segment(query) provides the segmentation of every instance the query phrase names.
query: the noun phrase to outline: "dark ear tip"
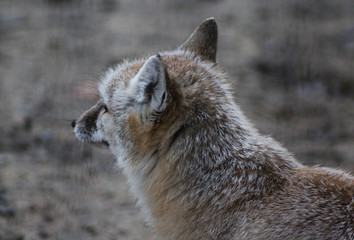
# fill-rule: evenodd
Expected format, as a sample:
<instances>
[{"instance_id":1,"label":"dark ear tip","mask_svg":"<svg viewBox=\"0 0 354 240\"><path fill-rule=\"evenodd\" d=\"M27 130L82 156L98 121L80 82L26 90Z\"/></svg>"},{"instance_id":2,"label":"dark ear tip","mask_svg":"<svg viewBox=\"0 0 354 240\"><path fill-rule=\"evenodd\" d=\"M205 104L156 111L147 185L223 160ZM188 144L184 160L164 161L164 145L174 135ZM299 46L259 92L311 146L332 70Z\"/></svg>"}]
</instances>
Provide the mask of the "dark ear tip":
<instances>
[{"instance_id":1,"label":"dark ear tip","mask_svg":"<svg viewBox=\"0 0 354 240\"><path fill-rule=\"evenodd\" d=\"M217 25L217 23L214 17L211 17L206 19L201 23L204 24L205 23Z\"/></svg>"},{"instance_id":2,"label":"dark ear tip","mask_svg":"<svg viewBox=\"0 0 354 240\"><path fill-rule=\"evenodd\" d=\"M161 60L161 56L158 52L158 54L156 54L156 57Z\"/></svg>"},{"instance_id":3,"label":"dark ear tip","mask_svg":"<svg viewBox=\"0 0 354 240\"><path fill-rule=\"evenodd\" d=\"M202 59L211 61L216 62L217 41L218 37L218 28L216 23L215 18L211 17L203 21L194 31L190 36L179 48L183 50L188 50L194 53L202 58Z\"/></svg>"},{"instance_id":4,"label":"dark ear tip","mask_svg":"<svg viewBox=\"0 0 354 240\"><path fill-rule=\"evenodd\" d=\"M212 17L205 19L200 25L200 27L206 27L210 29L211 28L217 28L217 23L214 17Z\"/></svg>"}]
</instances>

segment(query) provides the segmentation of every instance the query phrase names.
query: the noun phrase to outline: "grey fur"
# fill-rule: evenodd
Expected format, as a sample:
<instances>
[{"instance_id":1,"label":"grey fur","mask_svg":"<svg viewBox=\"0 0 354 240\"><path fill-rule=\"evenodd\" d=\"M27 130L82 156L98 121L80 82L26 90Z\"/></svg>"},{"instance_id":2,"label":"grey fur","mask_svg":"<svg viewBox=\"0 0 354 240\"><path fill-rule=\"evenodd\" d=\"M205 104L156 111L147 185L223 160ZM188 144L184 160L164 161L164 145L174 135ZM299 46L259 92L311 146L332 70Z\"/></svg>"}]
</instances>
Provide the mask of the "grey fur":
<instances>
[{"instance_id":1,"label":"grey fur","mask_svg":"<svg viewBox=\"0 0 354 240\"><path fill-rule=\"evenodd\" d=\"M159 239L184 240L207 239L233 239L237 240L256 239L320 239L347 240L354 239L354 177L342 171L328 168L303 166L291 154L272 138L261 135L243 114L233 98L227 76L215 65L216 43L217 36L210 40L205 37L217 32L215 20L209 19L202 23L180 50L160 53L160 57L155 57L124 63L108 71L99 88L102 104L108 105L109 113L101 112L93 113L98 107L91 109L78 119L75 130L80 140L95 143L102 141L106 142L126 176L132 192L136 198L146 221L154 230ZM131 101L132 97L140 97L137 76L161 76L163 68L167 75L159 78L164 83L167 96L163 111L149 111L149 105ZM97 129L85 129L84 121L88 115L97 116ZM160 101L154 106L159 106L164 91L160 91ZM145 66L160 66L157 68L149 68Z\"/></svg>"}]
</instances>

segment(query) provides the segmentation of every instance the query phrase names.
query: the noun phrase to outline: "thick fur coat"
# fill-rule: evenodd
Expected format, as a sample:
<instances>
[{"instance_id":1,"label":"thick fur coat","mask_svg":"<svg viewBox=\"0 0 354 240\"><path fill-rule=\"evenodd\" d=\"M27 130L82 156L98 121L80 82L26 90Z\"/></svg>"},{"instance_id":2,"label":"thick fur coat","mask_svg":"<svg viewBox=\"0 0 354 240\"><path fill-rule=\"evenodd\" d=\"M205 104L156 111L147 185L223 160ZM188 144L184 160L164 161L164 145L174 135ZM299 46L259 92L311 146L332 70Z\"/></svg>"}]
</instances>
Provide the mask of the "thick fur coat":
<instances>
[{"instance_id":1,"label":"thick fur coat","mask_svg":"<svg viewBox=\"0 0 354 240\"><path fill-rule=\"evenodd\" d=\"M126 176L132 192L137 199L145 219L149 223L159 239L239 239L328 239L345 240L354 239L354 177L345 172L328 168L303 166L291 154L270 137L262 136L245 117L232 95L228 77L216 64L217 26L213 18L204 21L180 48L139 60L123 63L109 70L103 78L99 86L100 98L97 104L86 112L73 123L78 140L108 147L116 157L118 166L121 167Z\"/></svg>"}]
</instances>

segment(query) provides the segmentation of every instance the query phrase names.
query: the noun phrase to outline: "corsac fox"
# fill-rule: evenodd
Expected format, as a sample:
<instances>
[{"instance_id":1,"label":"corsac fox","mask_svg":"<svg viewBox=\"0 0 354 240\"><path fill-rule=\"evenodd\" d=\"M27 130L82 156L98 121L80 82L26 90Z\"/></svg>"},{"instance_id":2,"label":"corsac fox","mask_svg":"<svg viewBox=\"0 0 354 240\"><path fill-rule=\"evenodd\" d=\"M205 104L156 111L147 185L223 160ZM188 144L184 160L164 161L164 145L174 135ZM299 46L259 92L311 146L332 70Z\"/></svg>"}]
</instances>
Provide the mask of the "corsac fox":
<instances>
[{"instance_id":1,"label":"corsac fox","mask_svg":"<svg viewBox=\"0 0 354 240\"><path fill-rule=\"evenodd\" d=\"M216 56L218 34L216 21L212 18L204 21L177 50L162 52L150 57L132 61L126 61L107 71L98 87L100 97L96 105L72 122L76 136L81 141L106 147L115 155L118 165L126 176L131 190L141 208L144 218L154 231L158 239L190 240L209 239L326 239L345 240L354 239L354 177L342 171L328 168L304 166L276 141L259 133L241 111L233 97L228 77L217 65Z\"/></svg>"}]
</instances>

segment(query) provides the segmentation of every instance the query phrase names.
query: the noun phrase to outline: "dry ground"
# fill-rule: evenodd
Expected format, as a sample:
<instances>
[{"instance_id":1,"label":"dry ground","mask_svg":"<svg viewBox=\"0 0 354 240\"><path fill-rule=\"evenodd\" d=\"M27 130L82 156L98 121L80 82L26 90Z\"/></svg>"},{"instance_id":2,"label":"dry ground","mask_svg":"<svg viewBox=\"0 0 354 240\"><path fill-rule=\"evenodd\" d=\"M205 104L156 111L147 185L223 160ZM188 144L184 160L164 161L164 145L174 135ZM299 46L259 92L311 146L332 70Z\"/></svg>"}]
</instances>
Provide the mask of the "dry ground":
<instances>
[{"instance_id":1,"label":"dry ground","mask_svg":"<svg viewBox=\"0 0 354 240\"><path fill-rule=\"evenodd\" d=\"M177 47L203 19L214 15L219 24L219 63L235 81L235 94L239 103L247 114L263 133L272 135L292 151L304 163L339 167L350 170L354 169L354 28L353 1L277 0L266 1L260 0L153 0L149 1L125 0L0 0L0 127L0 240L69 239L103 239L151 239L151 234L141 221L133 201L128 193L124 178L114 166L114 159L109 153L79 144L73 135L69 120L75 118L93 103L86 100L78 99L73 92L75 85L83 81L97 81L103 70L125 58L131 58Z\"/></svg>"}]
</instances>

